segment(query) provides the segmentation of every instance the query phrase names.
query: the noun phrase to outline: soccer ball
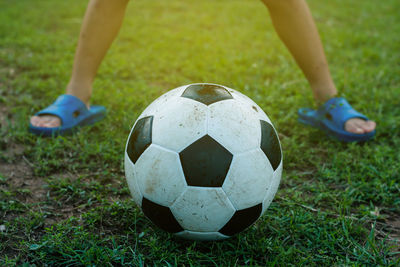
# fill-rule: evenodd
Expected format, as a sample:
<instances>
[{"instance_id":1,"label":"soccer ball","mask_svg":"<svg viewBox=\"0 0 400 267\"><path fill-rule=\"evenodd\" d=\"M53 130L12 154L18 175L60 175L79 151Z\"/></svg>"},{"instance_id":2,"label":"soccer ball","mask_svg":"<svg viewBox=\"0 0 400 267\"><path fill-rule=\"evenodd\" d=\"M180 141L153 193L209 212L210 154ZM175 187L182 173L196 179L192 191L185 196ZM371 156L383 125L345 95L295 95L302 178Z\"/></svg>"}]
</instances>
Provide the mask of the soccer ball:
<instances>
[{"instance_id":1,"label":"soccer ball","mask_svg":"<svg viewBox=\"0 0 400 267\"><path fill-rule=\"evenodd\" d=\"M251 225L260 217L270 204L278 188L282 172L282 155L280 143L276 132L269 118L255 102L237 91L220 85L199 83L183 86L170 91L158 98L144 110L135 123L128 138L125 151L125 172L128 185L134 200L148 218L156 225L162 229L183 238L198 240L215 240L224 239L242 231Z\"/></svg>"}]
</instances>

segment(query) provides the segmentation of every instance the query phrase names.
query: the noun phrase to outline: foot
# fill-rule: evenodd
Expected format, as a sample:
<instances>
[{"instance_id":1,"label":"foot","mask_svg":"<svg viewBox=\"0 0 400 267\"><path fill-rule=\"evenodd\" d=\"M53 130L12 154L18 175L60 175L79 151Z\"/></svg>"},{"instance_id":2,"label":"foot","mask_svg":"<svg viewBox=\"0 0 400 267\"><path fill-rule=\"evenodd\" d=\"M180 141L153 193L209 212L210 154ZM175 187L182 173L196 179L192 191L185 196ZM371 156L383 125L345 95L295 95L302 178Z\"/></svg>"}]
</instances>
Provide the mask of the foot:
<instances>
[{"instance_id":1,"label":"foot","mask_svg":"<svg viewBox=\"0 0 400 267\"><path fill-rule=\"evenodd\" d=\"M55 137L61 135L65 135L74 133L81 127L91 125L96 123L104 118L106 114L106 107L95 105L88 108L87 104L77 97L73 95L66 94L62 94L51 104L47 107L36 113L34 117L31 118L31 122L28 127L30 133L43 137ZM32 124L40 125L39 127Z\"/></svg>"},{"instance_id":2,"label":"foot","mask_svg":"<svg viewBox=\"0 0 400 267\"><path fill-rule=\"evenodd\" d=\"M298 112L299 122L309 126L317 128L325 132L330 136L335 138L340 141L345 142L364 142L369 140L374 137L375 133L376 124L374 121L370 121L366 116L358 112L342 97L332 97L316 109L306 108L300 108Z\"/></svg>"},{"instance_id":3,"label":"foot","mask_svg":"<svg viewBox=\"0 0 400 267\"><path fill-rule=\"evenodd\" d=\"M32 116L30 120L30 122L33 126L38 127L51 128L55 128L61 126L61 120L57 116L47 115L44 115L40 116Z\"/></svg>"},{"instance_id":4,"label":"foot","mask_svg":"<svg viewBox=\"0 0 400 267\"><path fill-rule=\"evenodd\" d=\"M364 120L360 118L351 118L345 122L344 129L348 132L358 134L363 134L368 133L374 131L376 127L376 123L374 121L368 120ZM334 94L329 96L325 95L321 96L317 96L316 99L320 99L320 101L316 101L321 104L321 105L333 97L336 97L336 94Z\"/></svg>"},{"instance_id":5,"label":"foot","mask_svg":"<svg viewBox=\"0 0 400 267\"><path fill-rule=\"evenodd\" d=\"M54 128L62 126L61 125L61 121L59 117L52 115L41 115L39 116L32 116L30 119L30 123L35 127ZM90 105L88 104L86 104L87 108L90 109Z\"/></svg>"},{"instance_id":6,"label":"foot","mask_svg":"<svg viewBox=\"0 0 400 267\"><path fill-rule=\"evenodd\" d=\"M347 120L344 127L347 132L349 132L357 134L363 134L368 133L374 131L376 127L376 123L373 121L369 120L365 120L358 118L353 118L348 120Z\"/></svg>"}]
</instances>

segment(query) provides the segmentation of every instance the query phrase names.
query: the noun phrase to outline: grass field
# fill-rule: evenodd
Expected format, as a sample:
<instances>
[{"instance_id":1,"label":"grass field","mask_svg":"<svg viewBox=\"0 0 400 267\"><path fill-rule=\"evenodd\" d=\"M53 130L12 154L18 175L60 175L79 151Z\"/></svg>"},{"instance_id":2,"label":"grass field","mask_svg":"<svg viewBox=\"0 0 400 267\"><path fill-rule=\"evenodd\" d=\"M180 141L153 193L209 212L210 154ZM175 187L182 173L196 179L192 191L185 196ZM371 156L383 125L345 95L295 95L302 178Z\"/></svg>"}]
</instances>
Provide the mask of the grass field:
<instances>
[{"instance_id":1,"label":"grass field","mask_svg":"<svg viewBox=\"0 0 400 267\"><path fill-rule=\"evenodd\" d=\"M378 131L375 140L364 144L343 144L330 139L319 131L297 124L297 108L313 105L311 92L306 81L274 31L267 12L259 0L226 0L213 1L173 0L135 0L130 3L122 31L103 62L94 85L93 103L105 105L109 112L105 120L72 136L53 139L38 138L27 133L28 117L52 102L64 90L70 74L76 42L87 1L21 0L0 0L0 266L28 263L39 265L116 265L193 266L199 265L230 266L278 264L282 266L301 265L399 266L400 260L400 6L399 0L309 1L323 40L334 78L342 94L357 108L378 122ZM171 88L194 82L214 82L234 88L254 99L269 115L279 132L284 152L284 173L280 188L273 203L266 213L254 226L227 241L206 243L182 241L155 228L131 201L123 171L123 150L129 131L140 112L157 97Z\"/></svg>"}]
</instances>

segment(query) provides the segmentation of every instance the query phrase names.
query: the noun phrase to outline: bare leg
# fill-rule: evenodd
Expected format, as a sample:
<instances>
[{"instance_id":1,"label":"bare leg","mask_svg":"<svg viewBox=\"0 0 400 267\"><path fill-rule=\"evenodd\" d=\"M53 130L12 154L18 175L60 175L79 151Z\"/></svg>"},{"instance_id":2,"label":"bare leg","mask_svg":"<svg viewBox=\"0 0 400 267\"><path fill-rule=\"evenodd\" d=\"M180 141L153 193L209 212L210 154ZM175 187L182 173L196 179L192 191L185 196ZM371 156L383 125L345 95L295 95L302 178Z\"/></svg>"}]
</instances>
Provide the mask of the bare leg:
<instances>
[{"instance_id":1,"label":"bare leg","mask_svg":"<svg viewBox=\"0 0 400 267\"><path fill-rule=\"evenodd\" d=\"M315 98L318 103L322 103L338 94L337 90L331 76L320 38L309 8L305 0L262 0L268 8L275 28L279 36L291 53L308 80L312 89ZM351 119L346 122L345 127L346 131L360 134L373 131L377 125L372 121L367 121L360 119Z\"/></svg>"},{"instance_id":2,"label":"bare leg","mask_svg":"<svg viewBox=\"0 0 400 267\"><path fill-rule=\"evenodd\" d=\"M88 105L92 90L92 84L100 64L111 44L115 38L121 26L127 4L130 0L90 0L84 19L76 51L74 63L71 77L66 89L66 93L75 96L79 98ZM32 116L31 121L32 125L39 127L58 127L60 124L60 118L53 116Z\"/></svg>"}]
</instances>

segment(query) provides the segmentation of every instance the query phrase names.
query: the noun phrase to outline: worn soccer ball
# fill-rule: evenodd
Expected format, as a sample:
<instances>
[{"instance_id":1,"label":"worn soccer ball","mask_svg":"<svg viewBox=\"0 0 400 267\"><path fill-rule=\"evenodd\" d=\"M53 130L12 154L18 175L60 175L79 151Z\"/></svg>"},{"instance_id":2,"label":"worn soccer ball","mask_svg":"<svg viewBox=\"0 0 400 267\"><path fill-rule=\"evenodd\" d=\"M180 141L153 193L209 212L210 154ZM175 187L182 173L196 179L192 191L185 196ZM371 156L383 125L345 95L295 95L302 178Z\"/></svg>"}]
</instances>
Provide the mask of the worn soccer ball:
<instances>
[{"instance_id":1,"label":"worn soccer ball","mask_svg":"<svg viewBox=\"0 0 400 267\"><path fill-rule=\"evenodd\" d=\"M148 218L161 229L186 239L203 240L214 240L225 239L242 231L254 223L269 206L278 188L282 172L282 155L280 143L276 132L270 120L260 107L249 98L235 90L220 85L200 83L183 86L170 91L160 97L148 106L135 122L127 141L125 153L125 172L128 185L134 200Z\"/></svg>"}]
</instances>

